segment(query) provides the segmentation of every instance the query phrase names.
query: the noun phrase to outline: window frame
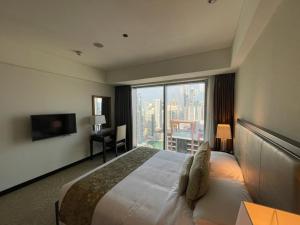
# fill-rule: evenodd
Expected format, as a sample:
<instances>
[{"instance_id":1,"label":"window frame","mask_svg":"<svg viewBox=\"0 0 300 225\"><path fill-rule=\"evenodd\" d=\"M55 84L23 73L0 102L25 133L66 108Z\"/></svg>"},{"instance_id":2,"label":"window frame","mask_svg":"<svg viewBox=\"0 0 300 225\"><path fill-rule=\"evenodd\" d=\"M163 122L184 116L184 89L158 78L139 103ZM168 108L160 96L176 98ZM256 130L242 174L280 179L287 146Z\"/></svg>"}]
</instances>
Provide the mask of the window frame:
<instances>
[{"instance_id":1,"label":"window frame","mask_svg":"<svg viewBox=\"0 0 300 225\"><path fill-rule=\"evenodd\" d=\"M207 113L207 98L208 82L208 78L205 78L200 80L186 81L182 81L162 83L155 83L147 85L141 85L133 86L130 88L134 89L151 87L155 87L162 86L163 88L163 108L164 112L163 119L163 134L164 132L163 141L163 146L164 146L163 150L166 150L166 138L167 123L165 122L167 118L167 111L166 113L167 106L166 102L167 98L167 92L166 90L168 86L176 85L180 85L196 83L204 83L205 87L204 106L204 138L205 136L206 127ZM132 127L137 127L137 124L136 124ZM135 122L136 123L136 119L134 119ZM133 143L136 144L137 146L137 143ZM134 97L132 96L131 96L132 98ZM132 132L135 133L137 132Z\"/></svg>"}]
</instances>

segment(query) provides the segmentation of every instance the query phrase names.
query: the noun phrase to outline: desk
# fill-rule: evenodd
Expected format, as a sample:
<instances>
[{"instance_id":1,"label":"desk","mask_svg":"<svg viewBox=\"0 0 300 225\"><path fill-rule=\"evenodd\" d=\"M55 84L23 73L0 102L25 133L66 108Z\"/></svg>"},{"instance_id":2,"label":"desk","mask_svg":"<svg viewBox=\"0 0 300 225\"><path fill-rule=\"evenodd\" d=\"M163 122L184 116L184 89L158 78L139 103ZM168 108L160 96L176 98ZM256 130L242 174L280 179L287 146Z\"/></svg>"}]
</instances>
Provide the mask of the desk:
<instances>
[{"instance_id":1,"label":"desk","mask_svg":"<svg viewBox=\"0 0 300 225\"><path fill-rule=\"evenodd\" d=\"M105 128L107 129L102 129L99 133L95 134L92 134L90 137L90 159L93 159L94 154L93 153L93 143L94 141L98 142L102 142L103 157L103 161L106 162L106 145L105 138L111 138L111 142L114 143L114 130L110 128Z\"/></svg>"}]
</instances>

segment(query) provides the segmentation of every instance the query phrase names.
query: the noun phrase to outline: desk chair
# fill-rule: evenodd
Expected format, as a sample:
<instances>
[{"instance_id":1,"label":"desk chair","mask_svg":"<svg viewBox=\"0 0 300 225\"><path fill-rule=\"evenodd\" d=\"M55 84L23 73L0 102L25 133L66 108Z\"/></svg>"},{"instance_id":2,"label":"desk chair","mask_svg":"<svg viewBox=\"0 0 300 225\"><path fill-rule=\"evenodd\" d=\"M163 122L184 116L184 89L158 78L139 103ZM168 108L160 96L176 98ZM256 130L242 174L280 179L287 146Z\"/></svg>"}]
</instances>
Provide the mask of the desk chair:
<instances>
[{"instance_id":1,"label":"desk chair","mask_svg":"<svg viewBox=\"0 0 300 225\"><path fill-rule=\"evenodd\" d=\"M126 125L120 125L122 126L117 126L116 132L115 147L115 151L117 157L118 155L118 148L124 146L125 150L126 151L127 151L126 140Z\"/></svg>"}]
</instances>

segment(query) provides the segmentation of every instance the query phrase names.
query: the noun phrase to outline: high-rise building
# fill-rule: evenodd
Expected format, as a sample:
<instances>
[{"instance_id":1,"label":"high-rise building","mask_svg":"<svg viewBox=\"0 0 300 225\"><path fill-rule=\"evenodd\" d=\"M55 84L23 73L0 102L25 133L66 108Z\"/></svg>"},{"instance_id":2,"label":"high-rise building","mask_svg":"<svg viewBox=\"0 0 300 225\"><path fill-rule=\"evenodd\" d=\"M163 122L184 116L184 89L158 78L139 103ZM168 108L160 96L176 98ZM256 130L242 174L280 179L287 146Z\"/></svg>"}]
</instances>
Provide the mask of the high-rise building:
<instances>
[{"instance_id":1,"label":"high-rise building","mask_svg":"<svg viewBox=\"0 0 300 225\"><path fill-rule=\"evenodd\" d=\"M161 99L155 99L154 112L155 124L155 128L159 130L160 128L161 130L162 120L162 103Z\"/></svg>"},{"instance_id":2,"label":"high-rise building","mask_svg":"<svg viewBox=\"0 0 300 225\"><path fill-rule=\"evenodd\" d=\"M143 118L144 111L140 93L138 93L137 96L137 111L136 115L137 121L136 120L137 124L136 129L138 143L143 143L144 141L144 116Z\"/></svg>"}]
</instances>

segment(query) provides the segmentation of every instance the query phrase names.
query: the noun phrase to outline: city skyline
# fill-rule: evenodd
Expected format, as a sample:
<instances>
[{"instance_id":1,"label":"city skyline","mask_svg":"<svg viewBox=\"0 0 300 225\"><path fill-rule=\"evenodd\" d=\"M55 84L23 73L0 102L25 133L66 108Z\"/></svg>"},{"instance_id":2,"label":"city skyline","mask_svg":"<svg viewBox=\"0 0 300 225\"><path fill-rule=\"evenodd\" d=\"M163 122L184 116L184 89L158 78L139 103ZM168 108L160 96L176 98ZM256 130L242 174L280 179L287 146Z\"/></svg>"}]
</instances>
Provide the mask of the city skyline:
<instances>
[{"instance_id":1,"label":"city skyline","mask_svg":"<svg viewBox=\"0 0 300 225\"><path fill-rule=\"evenodd\" d=\"M167 136L170 136L171 132L171 121L187 121L190 123L177 124L176 132L173 131L172 136L177 135L177 137L186 140L192 139L193 142L203 140L205 109L205 83L201 82L199 83L183 84L166 86L166 107L164 107L163 86L149 87L137 88L135 99L137 107L136 108L136 123L137 145L146 145L159 148L164 148L163 144L164 136L163 130L164 124L164 108L167 110L166 115L167 124L166 129Z\"/></svg>"}]
</instances>

